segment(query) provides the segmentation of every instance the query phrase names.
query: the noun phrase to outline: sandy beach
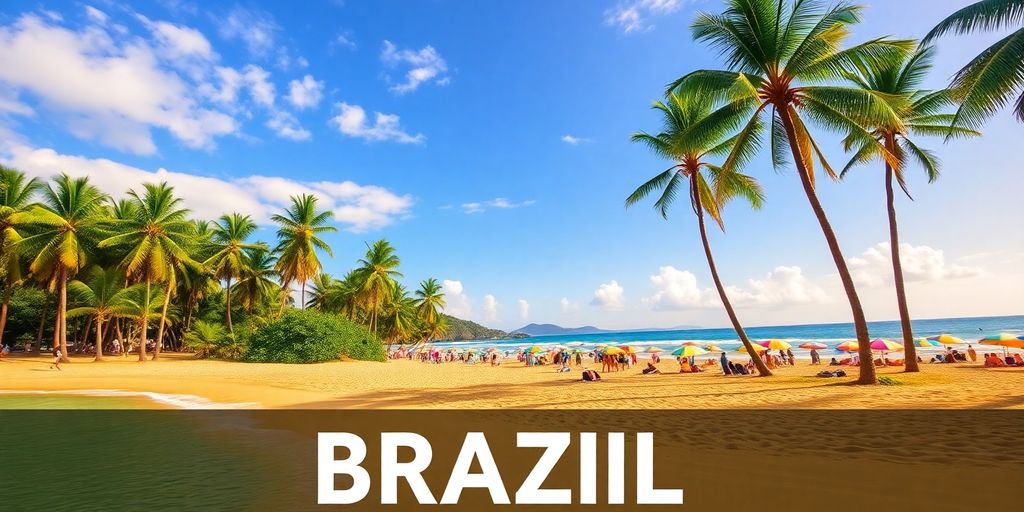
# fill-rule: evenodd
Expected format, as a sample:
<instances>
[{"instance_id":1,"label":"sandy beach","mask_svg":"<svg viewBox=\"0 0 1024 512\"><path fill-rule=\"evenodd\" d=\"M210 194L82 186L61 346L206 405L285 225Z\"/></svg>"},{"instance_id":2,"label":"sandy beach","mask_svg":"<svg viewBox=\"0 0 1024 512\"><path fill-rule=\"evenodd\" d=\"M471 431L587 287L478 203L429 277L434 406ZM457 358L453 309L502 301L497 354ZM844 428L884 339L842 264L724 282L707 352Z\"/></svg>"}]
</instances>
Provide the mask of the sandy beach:
<instances>
[{"instance_id":1,"label":"sandy beach","mask_svg":"<svg viewBox=\"0 0 1024 512\"><path fill-rule=\"evenodd\" d=\"M139 363L132 358L111 357L99 364L86 357L75 358L60 371L49 369L49 357L11 357L0 360L0 389L9 392L36 391L111 390L197 396L228 407L347 409L417 409L421 408L472 409L723 409L768 408L805 409L1024 408L1024 368L984 368L980 363L926 364L919 374L903 374L899 368L880 368L880 374L894 378L900 385L862 387L849 384L854 378L825 379L813 376L825 367L809 365L805 360L779 370L774 378L726 377L713 370L702 374L678 374L675 361L663 361L659 367L663 375L641 375L639 368L605 374L601 383L579 383L579 371L556 373L553 366L527 367L513 360L496 367L455 363L437 365L403 360L382 363L349 361L304 365L242 363L193 359L190 354L165 354L163 361Z\"/></svg>"}]
</instances>

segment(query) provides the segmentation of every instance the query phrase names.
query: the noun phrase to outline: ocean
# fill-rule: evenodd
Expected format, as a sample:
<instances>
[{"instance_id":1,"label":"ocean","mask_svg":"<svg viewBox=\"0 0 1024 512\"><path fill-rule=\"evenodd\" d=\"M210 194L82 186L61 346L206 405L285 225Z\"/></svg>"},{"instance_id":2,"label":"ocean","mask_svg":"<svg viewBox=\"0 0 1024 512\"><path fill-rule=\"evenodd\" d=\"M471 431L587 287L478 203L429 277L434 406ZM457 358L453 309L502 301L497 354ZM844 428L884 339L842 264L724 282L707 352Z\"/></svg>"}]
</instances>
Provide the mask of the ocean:
<instances>
[{"instance_id":1,"label":"ocean","mask_svg":"<svg viewBox=\"0 0 1024 512\"><path fill-rule=\"evenodd\" d=\"M726 350L737 348L740 343L733 328L702 328L661 331L616 332L587 334L537 336L525 339L482 340L434 343L438 347L476 348L493 347L509 350L535 345L558 345L573 342L582 342L584 350L599 344L654 346L666 349L678 347L682 342L691 341L715 344ZM950 318L916 320L912 322L915 338L926 337L941 334L949 334L963 339L967 342L974 342L983 337L1004 332L1017 336L1024 335L1024 315L1010 316ZM855 339L853 323L832 323L780 326L745 327L746 332L750 340L781 339L791 343L796 357L806 357L807 351L797 350L797 345L807 342L821 342L833 348L840 343ZM869 331L872 339L885 338L898 342L902 340L900 321L869 322ZM942 352L944 348L930 349L917 347L924 354ZM989 347L997 351L1002 351L997 347ZM833 352L826 349L825 353Z\"/></svg>"}]
</instances>

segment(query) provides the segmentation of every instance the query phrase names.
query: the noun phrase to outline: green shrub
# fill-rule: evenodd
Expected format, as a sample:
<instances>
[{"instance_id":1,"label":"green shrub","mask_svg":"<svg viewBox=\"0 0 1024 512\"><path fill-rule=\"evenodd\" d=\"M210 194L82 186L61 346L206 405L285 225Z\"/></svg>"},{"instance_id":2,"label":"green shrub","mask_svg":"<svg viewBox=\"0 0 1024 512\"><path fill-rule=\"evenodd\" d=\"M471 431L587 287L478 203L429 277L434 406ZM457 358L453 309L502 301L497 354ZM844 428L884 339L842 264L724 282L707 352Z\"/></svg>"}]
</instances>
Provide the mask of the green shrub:
<instances>
[{"instance_id":1,"label":"green shrub","mask_svg":"<svg viewBox=\"0 0 1024 512\"><path fill-rule=\"evenodd\" d=\"M335 360L343 355L359 360L385 361L385 351L382 342L367 330L339 316L311 310L293 310L285 312L279 319L273 320L256 330L252 335L244 359L255 362L311 363Z\"/></svg>"},{"instance_id":2,"label":"green shrub","mask_svg":"<svg viewBox=\"0 0 1024 512\"><path fill-rule=\"evenodd\" d=\"M887 376L879 376L878 379L878 384L888 386L901 385L902 382L891 377Z\"/></svg>"}]
</instances>

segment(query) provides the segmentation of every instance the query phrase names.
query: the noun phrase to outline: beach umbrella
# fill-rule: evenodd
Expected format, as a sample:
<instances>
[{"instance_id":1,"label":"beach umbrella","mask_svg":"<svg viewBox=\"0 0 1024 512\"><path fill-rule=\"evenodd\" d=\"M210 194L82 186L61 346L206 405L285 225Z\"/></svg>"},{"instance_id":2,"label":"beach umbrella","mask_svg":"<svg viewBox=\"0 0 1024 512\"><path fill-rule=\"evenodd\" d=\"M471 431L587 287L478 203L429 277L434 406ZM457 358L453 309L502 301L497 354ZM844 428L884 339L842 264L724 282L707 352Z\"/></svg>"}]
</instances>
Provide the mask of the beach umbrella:
<instances>
[{"instance_id":1,"label":"beach umbrella","mask_svg":"<svg viewBox=\"0 0 1024 512\"><path fill-rule=\"evenodd\" d=\"M620 345L618 348L628 353L636 353L637 351L636 347L635 346L627 345Z\"/></svg>"},{"instance_id":2,"label":"beach umbrella","mask_svg":"<svg viewBox=\"0 0 1024 512\"><path fill-rule=\"evenodd\" d=\"M915 345L921 347L937 347L943 345L938 341L933 339L927 338L920 338L914 342Z\"/></svg>"},{"instance_id":3,"label":"beach umbrella","mask_svg":"<svg viewBox=\"0 0 1024 512\"><path fill-rule=\"evenodd\" d=\"M934 336L926 338L929 340L935 341L941 344L955 345L958 344L965 344L966 342L960 338L947 334L942 334Z\"/></svg>"},{"instance_id":4,"label":"beach umbrella","mask_svg":"<svg viewBox=\"0 0 1024 512\"><path fill-rule=\"evenodd\" d=\"M904 349L903 345L892 341L880 338L877 338L871 342L870 346L872 350L885 352L896 351L901 351Z\"/></svg>"},{"instance_id":5,"label":"beach umbrella","mask_svg":"<svg viewBox=\"0 0 1024 512\"><path fill-rule=\"evenodd\" d=\"M655 346L651 346L646 351L649 353L653 353L662 352L665 350L663 349Z\"/></svg>"},{"instance_id":6,"label":"beach umbrella","mask_svg":"<svg viewBox=\"0 0 1024 512\"><path fill-rule=\"evenodd\" d=\"M859 350L859 346L858 342L854 341L848 341L840 344L836 347L836 350L847 352L855 352Z\"/></svg>"},{"instance_id":7,"label":"beach umbrella","mask_svg":"<svg viewBox=\"0 0 1024 512\"><path fill-rule=\"evenodd\" d=\"M782 340L776 339L772 339L759 342L760 345L766 348L776 350L787 350L791 348L791 345L787 342Z\"/></svg>"},{"instance_id":8,"label":"beach umbrella","mask_svg":"<svg viewBox=\"0 0 1024 512\"><path fill-rule=\"evenodd\" d=\"M686 341L681 344L684 346L700 346L700 343L696 341Z\"/></svg>"},{"instance_id":9,"label":"beach umbrella","mask_svg":"<svg viewBox=\"0 0 1024 512\"><path fill-rule=\"evenodd\" d=\"M544 351L544 349L537 345L533 345L535 346L532 346L528 349L528 353L535 354Z\"/></svg>"},{"instance_id":10,"label":"beach umbrella","mask_svg":"<svg viewBox=\"0 0 1024 512\"><path fill-rule=\"evenodd\" d=\"M611 355L616 355L625 354L626 352L620 348L612 346L607 346L603 351L604 354Z\"/></svg>"},{"instance_id":11,"label":"beach umbrella","mask_svg":"<svg viewBox=\"0 0 1024 512\"><path fill-rule=\"evenodd\" d=\"M757 344L752 344L752 348L757 352L764 352L769 349ZM747 352L746 348L742 345L741 345L734 351L737 352L745 353Z\"/></svg>"},{"instance_id":12,"label":"beach umbrella","mask_svg":"<svg viewBox=\"0 0 1024 512\"><path fill-rule=\"evenodd\" d=\"M709 344L704 347L708 352L725 352L725 351L716 345L714 344Z\"/></svg>"},{"instance_id":13,"label":"beach umbrella","mask_svg":"<svg viewBox=\"0 0 1024 512\"><path fill-rule=\"evenodd\" d=\"M685 345L676 350L671 353L673 356L690 357L707 353L707 351L700 347L691 345Z\"/></svg>"},{"instance_id":14,"label":"beach umbrella","mask_svg":"<svg viewBox=\"0 0 1024 512\"><path fill-rule=\"evenodd\" d=\"M824 343L816 342L807 342L807 343L800 344L798 348L810 350L822 350L828 347Z\"/></svg>"},{"instance_id":15,"label":"beach umbrella","mask_svg":"<svg viewBox=\"0 0 1024 512\"><path fill-rule=\"evenodd\" d=\"M1024 348L1024 341L1007 333L1001 333L998 335L987 336L979 340L979 344L988 345L1002 346L1005 354L1007 348Z\"/></svg>"}]
</instances>

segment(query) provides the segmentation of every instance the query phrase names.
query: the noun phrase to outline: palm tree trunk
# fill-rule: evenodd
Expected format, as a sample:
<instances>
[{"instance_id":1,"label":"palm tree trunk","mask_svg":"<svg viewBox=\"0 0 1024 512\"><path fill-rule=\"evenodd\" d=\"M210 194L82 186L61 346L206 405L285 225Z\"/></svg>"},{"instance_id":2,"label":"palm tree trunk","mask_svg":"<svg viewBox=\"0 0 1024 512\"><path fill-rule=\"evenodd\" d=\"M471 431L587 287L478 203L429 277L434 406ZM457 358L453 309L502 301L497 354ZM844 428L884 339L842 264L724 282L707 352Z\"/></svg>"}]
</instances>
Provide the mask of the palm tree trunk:
<instances>
[{"instance_id":1,"label":"palm tree trunk","mask_svg":"<svg viewBox=\"0 0 1024 512\"><path fill-rule=\"evenodd\" d=\"M301 283L301 292L300 296L301 300L300 309L305 309L306 303L305 297L306 293L306 282L304 279Z\"/></svg>"},{"instance_id":2,"label":"palm tree trunk","mask_svg":"<svg viewBox=\"0 0 1024 512\"><path fill-rule=\"evenodd\" d=\"M9 303L12 293L12 287L9 285L5 287L2 305L0 305L0 347L3 347L3 336L7 320Z\"/></svg>"},{"instance_id":3,"label":"palm tree trunk","mask_svg":"<svg viewBox=\"0 0 1024 512\"><path fill-rule=\"evenodd\" d=\"M38 354L41 349L41 342L44 332L46 320L49 312L49 299L44 290L44 303L36 338L33 347L33 353Z\"/></svg>"},{"instance_id":4,"label":"palm tree trunk","mask_svg":"<svg viewBox=\"0 0 1024 512\"><path fill-rule=\"evenodd\" d=\"M913 339L912 328L906 294L900 255L898 230L894 200L893 177L893 169L887 161L885 167L886 193L891 255L896 293L902 331L905 356L905 372L919 372L920 370L917 360L916 349ZM894 140L887 136L886 143L887 148L890 152L894 151Z\"/></svg>"},{"instance_id":5,"label":"palm tree trunk","mask_svg":"<svg viewBox=\"0 0 1024 512\"><path fill-rule=\"evenodd\" d=\"M103 326L101 317L98 314L96 317L96 338L95 345L96 343L95 356L94 361L98 362L104 360L103 353L103 333L102 326Z\"/></svg>"},{"instance_id":6,"label":"palm tree trunk","mask_svg":"<svg viewBox=\"0 0 1024 512\"><path fill-rule=\"evenodd\" d=\"M148 322L148 317L150 306L151 281L147 275L146 282L146 287L144 304L140 320L140 327L139 362L146 362L146 349Z\"/></svg>"},{"instance_id":7,"label":"palm tree trunk","mask_svg":"<svg viewBox=\"0 0 1024 512\"><path fill-rule=\"evenodd\" d=\"M231 280L230 275L226 280L225 296L226 310L226 319L229 332L233 334L233 328L231 310L231 291L230 293Z\"/></svg>"},{"instance_id":8,"label":"palm tree trunk","mask_svg":"<svg viewBox=\"0 0 1024 512\"><path fill-rule=\"evenodd\" d=\"M796 167L805 193L824 236L838 272L850 305L856 336L859 346L859 384L878 384L870 344L870 337L864 312L851 275L835 234L814 189L801 152L788 105L782 105L777 111L785 128Z\"/></svg>"},{"instance_id":9,"label":"palm tree trunk","mask_svg":"<svg viewBox=\"0 0 1024 512\"><path fill-rule=\"evenodd\" d=\"M161 352L162 344L166 321L167 313L171 292L170 282L169 281L162 308L154 352L151 360L157 360Z\"/></svg>"},{"instance_id":10,"label":"palm tree trunk","mask_svg":"<svg viewBox=\"0 0 1024 512\"><path fill-rule=\"evenodd\" d=\"M742 326L729 299L719 276L707 235L704 219L704 212L695 176L691 176L691 192L696 211L701 238L710 271L718 293L732 325L748 354L751 358L761 377L767 377L773 375L753 347Z\"/></svg>"},{"instance_id":11,"label":"palm tree trunk","mask_svg":"<svg viewBox=\"0 0 1024 512\"><path fill-rule=\"evenodd\" d=\"M70 362L67 349L67 322L66 318L67 300L67 278L65 270L60 270L60 283L58 309L58 314L59 320L58 324L60 349L62 354L62 362Z\"/></svg>"}]
</instances>

